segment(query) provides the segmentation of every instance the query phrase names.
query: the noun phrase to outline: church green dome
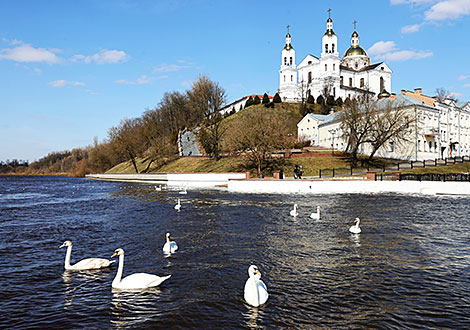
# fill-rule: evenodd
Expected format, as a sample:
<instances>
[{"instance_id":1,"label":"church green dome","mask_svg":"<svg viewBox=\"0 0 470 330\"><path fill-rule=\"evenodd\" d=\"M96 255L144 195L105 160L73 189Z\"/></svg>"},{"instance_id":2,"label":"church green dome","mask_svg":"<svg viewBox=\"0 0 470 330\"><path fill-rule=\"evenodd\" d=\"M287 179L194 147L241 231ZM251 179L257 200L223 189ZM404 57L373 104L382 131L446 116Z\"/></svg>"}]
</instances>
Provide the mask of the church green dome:
<instances>
[{"instance_id":1,"label":"church green dome","mask_svg":"<svg viewBox=\"0 0 470 330\"><path fill-rule=\"evenodd\" d=\"M367 54L365 50L362 47L358 46L355 47L351 46L345 53L343 57L359 55L367 56Z\"/></svg>"}]
</instances>

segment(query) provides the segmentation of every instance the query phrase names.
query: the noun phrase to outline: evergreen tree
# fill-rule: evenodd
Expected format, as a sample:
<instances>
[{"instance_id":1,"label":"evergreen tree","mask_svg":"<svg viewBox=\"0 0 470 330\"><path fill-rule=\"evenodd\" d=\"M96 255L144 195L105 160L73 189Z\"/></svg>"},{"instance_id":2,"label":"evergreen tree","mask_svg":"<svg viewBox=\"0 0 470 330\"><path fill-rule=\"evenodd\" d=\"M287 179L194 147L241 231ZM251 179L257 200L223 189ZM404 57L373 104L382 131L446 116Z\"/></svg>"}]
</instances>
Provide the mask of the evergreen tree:
<instances>
[{"instance_id":1,"label":"evergreen tree","mask_svg":"<svg viewBox=\"0 0 470 330\"><path fill-rule=\"evenodd\" d=\"M307 103L310 104L314 104L315 102L315 100L313 96L311 95L309 95L307 99Z\"/></svg>"},{"instance_id":2,"label":"evergreen tree","mask_svg":"<svg viewBox=\"0 0 470 330\"><path fill-rule=\"evenodd\" d=\"M276 93L273 99L273 102L276 103L282 103L282 101L278 93Z\"/></svg>"},{"instance_id":3,"label":"evergreen tree","mask_svg":"<svg viewBox=\"0 0 470 330\"><path fill-rule=\"evenodd\" d=\"M268 96L267 93L264 93L262 100L262 104L269 104L270 101Z\"/></svg>"},{"instance_id":4,"label":"evergreen tree","mask_svg":"<svg viewBox=\"0 0 470 330\"><path fill-rule=\"evenodd\" d=\"M328 107L328 108L332 107L336 104L335 101L334 96L330 95L327 97L326 104Z\"/></svg>"},{"instance_id":5,"label":"evergreen tree","mask_svg":"<svg viewBox=\"0 0 470 330\"><path fill-rule=\"evenodd\" d=\"M343 101L341 97L338 97L338 98L335 103L337 104L335 105L341 107L343 105Z\"/></svg>"},{"instance_id":6,"label":"evergreen tree","mask_svg":"<svg viewBox=\"0 0 470 330\"><path fill-rule=\"evenodd\" d=\"M253 104L256 105L261 103L261 101L259 97L258 96L257 94L253 100Z\"/></svg>"},{"instance_id":7,"label":"evergreen tree","mask_svg":"<svg viewBox=\"0 0 470 330\"><path fill-rule=\"evenodd\" d=\"M245 108L249 107L249 106L253 105L253 100L251 96L250 96L246 102L245 104Z\"/></svg>"},{"instance_id":8,"label":"evergreen tree","mask_svg":"<svg viewBox=\"0 0 470 330\"><path fill-rule=\"evenodd\" d=\"M316 103L320 105L324 105L325 101L322 95L319 95L316 101Z\"/></svg>"}]
</instances>

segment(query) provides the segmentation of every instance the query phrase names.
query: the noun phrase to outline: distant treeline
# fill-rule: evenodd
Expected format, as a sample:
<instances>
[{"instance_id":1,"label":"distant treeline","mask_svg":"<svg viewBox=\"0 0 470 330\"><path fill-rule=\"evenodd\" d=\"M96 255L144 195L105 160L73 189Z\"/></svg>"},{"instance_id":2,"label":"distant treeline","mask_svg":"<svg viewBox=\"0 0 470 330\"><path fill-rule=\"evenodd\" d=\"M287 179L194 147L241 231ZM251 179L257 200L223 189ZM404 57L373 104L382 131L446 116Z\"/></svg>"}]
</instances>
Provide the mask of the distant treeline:
<instances>
[{"instance_id":1,"label":"distant treeline","mask_svg":"<svg viewBox=\"0 0 470 330\"><path fill-rule=\"evenodd\" d=\"M204 123L211 124L211 120L214 116L226 102L226 94L224 89L204 75L201 75L193 84L190 89L184 92L173 91L165 93L156 107L145 111L141 117L130 119L122 119L119 125L109 129L107 138L101 142L95 137L93 145L82 148L77 148L70 151L54 152L30 164L25 161L14 160L1 163L0 173L35 174L57 174L61 173L76 176L83 176L88 173L95 173L104 172L118 164L130 160L134 165L137 173L136 157L144 157L148 162L146 172L151 165L161 165L177 156L178 150L177 146L178 132L185 128L193 128Z\"/></svg>"}]
</instances>

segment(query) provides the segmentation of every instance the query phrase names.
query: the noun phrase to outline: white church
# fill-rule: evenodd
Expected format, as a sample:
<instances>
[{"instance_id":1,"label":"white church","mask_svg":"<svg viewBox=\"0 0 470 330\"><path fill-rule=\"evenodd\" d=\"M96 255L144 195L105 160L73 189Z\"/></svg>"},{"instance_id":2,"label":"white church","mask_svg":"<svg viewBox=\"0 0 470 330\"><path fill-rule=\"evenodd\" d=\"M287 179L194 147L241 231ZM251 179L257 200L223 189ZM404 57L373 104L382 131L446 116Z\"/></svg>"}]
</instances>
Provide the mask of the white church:
<instances>
[{"instance_id":1,"label":"white church","mask_svg":"<svg viewBox=\"0 0 470 330\"><path fill-rule=\"evenodd\" d=\"M292 38L287 27L286 43L282 51L281 64L279 72L280 76L279 95L284 102L298 102L312 95L315 99L322 95L323 97L331 95L336 99L340 97L343 101L347 98L353 99L357 93L369 92L373 98L378 98L381 93L388 97L391 90L391 69L383 62L372 64L365 50L359 44L359 36L356 30L356 22L354 22L354 31L351 37L351 45L346 51L342 59L339 55L338 38L333 30L333 22L330 16L326 24L326 31L322 38L322 50L320 58L309 54L297 65L296 60L296 53L292 43Z\"/></svg>"}]
</instances>

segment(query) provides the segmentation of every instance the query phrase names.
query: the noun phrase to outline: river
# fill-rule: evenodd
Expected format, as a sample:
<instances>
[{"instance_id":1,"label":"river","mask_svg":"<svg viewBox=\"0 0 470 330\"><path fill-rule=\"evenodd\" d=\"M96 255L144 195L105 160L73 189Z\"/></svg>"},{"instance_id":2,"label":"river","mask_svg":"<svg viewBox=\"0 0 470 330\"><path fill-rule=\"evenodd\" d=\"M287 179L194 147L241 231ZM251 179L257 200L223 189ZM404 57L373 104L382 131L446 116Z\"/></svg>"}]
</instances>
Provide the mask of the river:
<instances>
[{"instance_id":1,"label":"river","mask_svg":"<svg viewBox=\"0 0 470 330\"><path fill-rule=\"evenodd\" d=\"M186 196L170 190L157 191L150 185L95 181L79 178L36 176L0 176L0 328L19 329L73 328L100 329L142 329L151 328L184 329L469 329L470 322L470 197L423 196L390 194L284 195L235 194L220 190L189 190ZM72 263L88 257L109 258L118 247L125 250L124 276L138 272L173 276L158 288L137 292L123 292L110 289L117 269L116 264L105 270L76 272L64 271L65 249L58 248L66 239L73 242ZM268 302L257 309L244 304L243 291L250 264L257 264L270 295ZM178 252L167 258L162 252L166 231L179 246ZM355 217L361 217L362 234L354 235L348 231ZM308 218L319 204L322 214L320 221ZM299 217L288 215L295 202L298 206ZM179 197L182 205L180 213L173 209Z\"/></svg>"}]
</instances>

